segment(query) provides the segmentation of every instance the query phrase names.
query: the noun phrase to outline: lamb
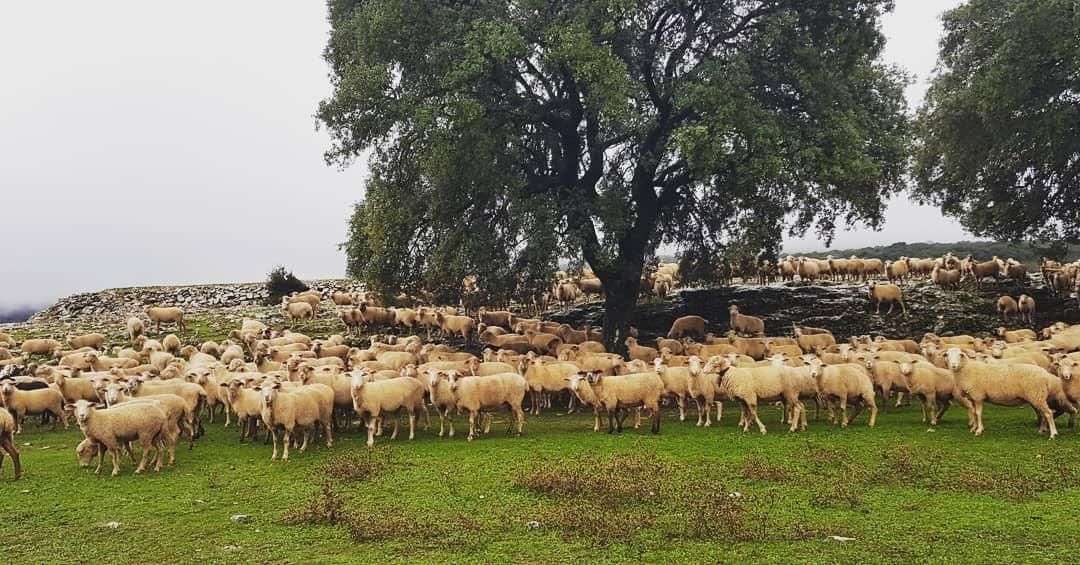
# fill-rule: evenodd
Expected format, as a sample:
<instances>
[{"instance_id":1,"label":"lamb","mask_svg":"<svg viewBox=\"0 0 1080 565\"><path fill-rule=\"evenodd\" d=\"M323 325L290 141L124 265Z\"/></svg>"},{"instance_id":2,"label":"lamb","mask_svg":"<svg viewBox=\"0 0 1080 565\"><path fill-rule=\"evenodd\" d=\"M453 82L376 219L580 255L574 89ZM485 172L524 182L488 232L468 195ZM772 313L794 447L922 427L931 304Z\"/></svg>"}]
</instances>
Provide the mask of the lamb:
<instances>
[{"instance_id":1,"label":"lamb","mask_svg":"<svg viewBox=\"0 0 1080 565\"><path fill-rule=\"evenodd\" d=\"M1057 435L1056 425L1048 402L1052 391L1044 369L1031 365L992 365L970 361L969 356L957 347L950 347L946 352L947 368L953 373L956 383L957 392L972 403L968 411L974 415L974 426L971 432L980 437L984 430L982 418L982 407L985 402L1006 406L1014 406L1027 403L1042 417L1042 423L1049 428L1049 437L1053 440Z\"/></svg>"},{"instance_id":2,"label":"lamb","mask_svg":"<svg viewBox=\"0 0 1080 565\"><path fill-rule=\"evenodd\" d=\"M351 393L354 411L365 421L368 433L367 446L370 448L374 446L374 437L379 418L384 413L405 411L408 417L410 441L414 438L417 411L424 410L423 392L425 387L414 377L401 377L379 381L371 381L369 371L361 371L352 374ZM390 439L396 439L399 423L395 419L395 427Z\"/></svg>"},{"instance_id":3,"label":"lamb","mask_svg":"<svg viewBox=\"0 0 1080 565\"><path fill-rule=\"evenodd\" d=\"M845 427L858 416L865 405L870 407L869 428L876 424L877 408L872 381L861 365L851 363L832 365L823 365L819 359L812 359L807 362L811 368L811 375L818 381L818 387L823 398L829 403L830 421L835 421L832 404L834 400L839 402L841 413L841 427ZM849 401L857 401L856 409L849 419L846 406Z\"/></svg>"},{"instance_id":4,"label":"lamb","mask_svg":"<svg viewBox=\"0 0 1080 565\"><path fill-rule=\"evenodd\" d=\"M469 431L468 440L472 441L478 433L477 420L481 412L507 407L511 415L507 434L511 433L516 422L518 437L522 434L525 418L522 405L528 385L523 377L515 373L504 373L482 377L460 377L457 372L440 373L448 378L450 391L453 395L458 411L469 411ZM490 429L490 419L485 429L486 434Z\"/></svg>"},{"instance_id":5,"label":"lamb","mask_svg":"<svg viewBox=\"0 0 1080 565\"><path fill-rule=\"evenodd\" d=\"M13 436L16 430L14 420L8 410L0 409L0 448L7 452L13 461L14 469L14 480L19 480L22 473L20 455L14 444ZM0 472L2 472L3 460L3 452L0 452Z\"/></svg>"},{"instance_id":6,"label":"lamb","mask_svg":"<svg viewBox=\"0 0 1080 565\"><path fill-rule=\"evenodd\" d=\"M435 409L440 419L440 428L438 436L442 438L446 430L446 424L449 423L449 437L453 437L455 433L451 413L456 408L456 404L453 393L450 389L448 372L433 369L426 372L427 379L424 384L432 405Z\"/></svg>"},{"instance_id":7,"label":"lamb","mask_svg":"<svg viewBox=\"0 0 1080 565\"><path fill-rule=\"evenodd\" d=\"M71 347L76 349L84 347L90 347L96 349L100 349L103 347L105 340L105 335L98 333L92 333L69 338L68 342Z\"/></svg>"},{"instance_id":8,"label":"lamb","mask_svg":"<svg viewBox=\"0 0 1080 565\"><path fill-rule=\"evenodd\" d=\"M608 433L621 432L624 417L622 411L626 408L643 407L651 411L653 420L651 430L653 434L659 434L661 417L659 402L663 392L663 382L655 372L634 373L620 376L606 376L593 372L579 373L569 377L570 388L583 404L594 406L594 431L600 431L600 413L602 409L608 414L609 428Z\"/></svg>"},{"instance_id":9,"label":"lamb","mask_svg":"<svg viewBox=\"0 0 1080 565\"><path fill-rule=\"evenodd\" d=\"M271 460L278 460L278 428L282 430L284 451L281 459L287 462L289 455L289 447L292 442L292 437L298 428L304 432L304 439L300 448L301 453L306 450L310 437L311 427L319 422L326 430L330 430L330 422L326 420L319 421L323 414L317 398L313 395L300 393L296 390L284 391L281 381L272 380L255 386L254 390L258 391L262 398L261 417L271 434L273 449ZM328 448L332 443L332 439L328 439Z\"/></svg>"},{"instance_id":10,"label":"lamb","mask_svg":"<svg viewBox=\"0 0 1080 565\"><path fill-rule=\"evenodd\" d=\"M181 308L173 307L152 307L147 309L145 313L151 322L156 324L156 332L160 333L161 323L172 323L176 325L178 332L183 333L186 328L184 316L184 312Z\"/></svg>"},{"instance_id":11,"label":"lamb","mask_svg":"<svg viewBox=\"0 0 1080 565\"><path fill-rule=\"evenodd\" d=\"M796 431L804 407L799 399L799 388L784 368L771 366L744 368L734 367L726 357L714 357L707 362L702 372L711 375L715 374L721 386L730 397L741 404L743 431L749 431L750 422L756 423L761 434L767 433L767 429L758 416L757 409L759 402L783 401L785 408L785 412L791 414L789 431Z\"/></svg>"},{"instance_id":12,"label":"lamb","mask_svg":"<svg viewBox=\"0 0 1080 565\"><path fill-rule=\"evenodd\" d=\"M693 336L703 339L706 333L705 330L709 322L700 316L692 315L680 317L674 321L667 335L667 339L680 339L687 336Z\"/></svg>"},{"instance_id":13,"label":"lamb","mask_svg":"<svg viewBox=\"0 0 1080 565\"><path fill-rule=\"evenodd\" d=\"M999 297L996 306L997 312L1001 315L1004 323L1009 324L1009 315L1011 314L1016 315L1019 311L1019 307L1015 299L1007 295Z\"/></svg>"},{"instance_id":14,"label":"lamb","mask_svg":"<svg viewBox=\"0 0 1080 565\"><path fill-rule=\"evenodd\" d=\"M3 405L14 418L14 433L19 434L22 430L22 420L27 414L34 415L49 413L63 423L64 429L68 429L68 421L63 408L64 404L64 399L61 393L53 388L46 388L31 390L21 390L8 380L0 384L0 399ZM54 420L53 429L57 428Z\"/></svg>"},{"instance_id":15,"label":"lamb","mask_svg":"<svg viewBox=\"0 0 1080 565\"><path fill-rule=\"evenodd\" d=\"M1019 296L1018 305L1019 311L1023 322L1028 324L1034 326L1034 316L1036 308L1036 304L1034 298L1025 294Z\"/></svg>"},{"instance_id":16,"label":"lamb","mask_svg":"<svg viewBox=\"0 0 1080 565\"><path fill-rule=\"evenodd\" d=\"M470 343L476 328L476 321L467 316L447 315L440 312L436 314L436 320L444 336L460 335L465 342L466 346Z\"/></svg>"},{"instance_id":17,"label":"lamb","mask_svg":"<svg viewBox=\"0 0 1080 565\"><path fill-rule=\"evenodd\" d=\"M62 345L59 341L52 339L27 339L21 345L21 350L24 355L41 355L54 356L55 353L63 349Z\"/></svg>"},{"instance_id":18,"label":"lamb","mask_svg":"<svg viewBox=\"0 0 1080 565\"><path fill-rule=\"evenodd\" d=\"M758 336L765 336L764 323L760 318L741 314L737 305L732 304L729 308L730 320L730 325L731 329L738 333L748 334Z\"/></svg>"},{"instance_id":19,"label":"lamb","mask_svg":"<svg viewBox=\"0 0 1080 565\"><path fill-rule=\"evenodd\" d=\"M624 343L627 348L628 355L630 359L638 359L651 364L659 356L659 352L654 348L638 345L637 340L632 337L627 337Z\"/></svg>"},{"instance_id":20,"label":"lamb","mask_svg":"<svg viewBox=\"0 0 1080 565\"><path fill-rule=\"evenodd\" d=\"M80 400L64 408L73 412L78 423L86 438L102 445L111 455L113 466L112 476L118 475L120 470L120 451L130 441L138 441L142 449L142 458L134 473L142 473L145 469L150 448L154 447L157 452L154 471L161 471L164 444L163 432L167 426L167 414L155 403L134 403L98 411L98 406L85 400Z\"/></svg>"},{"instance_id":21,"label":"lamb","mask_svg":"<svg viewBox=\"0 0 1080 565\"><path fill-rule=\"evenodd\" d=\"M868 293L870 301L876 304L876 312L879 316L882 302L889 303L889 309L886 315L891 315L893 311L895 304L899 303L903 312L906 316L906 307L903 298L903 294L899 286L891 284L880 285L871 280L868 284Z\"/></svg>"}]
</instances>

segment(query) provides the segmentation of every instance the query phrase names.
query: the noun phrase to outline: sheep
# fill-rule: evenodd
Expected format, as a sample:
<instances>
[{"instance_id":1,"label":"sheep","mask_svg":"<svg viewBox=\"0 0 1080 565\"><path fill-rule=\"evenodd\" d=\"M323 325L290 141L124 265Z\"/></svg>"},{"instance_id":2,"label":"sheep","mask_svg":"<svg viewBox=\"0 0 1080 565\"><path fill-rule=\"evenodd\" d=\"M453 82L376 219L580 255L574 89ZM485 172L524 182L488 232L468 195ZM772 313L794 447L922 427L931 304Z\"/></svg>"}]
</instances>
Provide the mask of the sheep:
<instances>
[{"instance_id":1,"label":"sheep","mask_svg":"<svg viewBox=\"0 0 1080 565\"><path fill-rule=\"evenodd\" d=\"M512 312L506 311L490 311L483 307L478 310L478 317L481 323L491 326L499 326L503 328L512 328L515 324L516 317Z\"/></svg>"},{"instance_id":2,"label":"sheep","mask_svg":"<svg viewBox=\"0 0 1080 565\"><path fill-rule=\"evenodd\" d=\"M950 288L955 289L959 287L959 282L961 278L961 272L957 269L946 269L936 264L929 275L932 282L942 288Z\"/></svg>"},{"instance_id":3,"label":"sheep","mask_svg":"<svg viewBox=\"0 0 1080 565\"><path fill-rule=\"evenodd\" d=\"M628 355L630 359L639 359L647 363L651 363L659 356L659 352L654 348L638 345L637 340L632 337L627 337L624 343L627 348Z\"/></svg>"},{"instance_id":4,"label":"sheep","mask_svg":"<svg viewBox=\"0 0 1080 565\"><path fill-rule=\"evenodd\" d=\"M885 267L887 278L890 283L898 282L902 284L909 275L909 267L906 257L901 257L899 260L886 262Z\"/></svg>"},{"instance_id":5,"label":"sheep","mask_svg":"<svg viewBox=\"0 0 1080 565\"><path fill-rule=\"evenodd\" d=\"M80 400L64 408L73 413L86 438L99 444L107 450L111 456L113 464L112 476L118 475L120 470L120 451L131 441L138 441L142 449L142 458L134 473L141 474L145 469L150 448L154 447L156 451L155 471L161 471L164 448L164 433L167 427L168 417L157 402L141 402L121 405L103 410L98 409L101 405ZM100 472L100 464L96 472Z\"/></svg>"},{"instance_id":6,"label":"sheep","mask_svg":"<svg viewBox=\"0 0 1080 565\"><path fill-rule=\"evenodd\" d=\"M807 334L803 333L800 328L796 328L796 342L798 347L802 353L810 353L815 351L820 348L825 349L836 345L836 341L834 337L831 333Z\"/></svg>"},{"instance_id":7,"label":"sheep","mask_svg":"<svg viewBox=\"0 0 1080 565\"><path fill-rule=\"evenodd\" d=\"M134 340L145 333L145 325L140 318L132 316L127 318L126 323L127 334L128 334L130 341L134 342Z\"/></svg>"},{"instance_id":8,"label":"sheep","mask_svg":"<svg viewBox=\"0 0 1080 565\"><path fill-rule=\"evenodd\" d=\"M1015 299L1007 295L1003 295L997 300L996 307L997 311L1001 316L1004 323L1009 324L1009 314L1016 314L1020 311L1018 305Z\"/></svg>"},{"instance_id":9,"label":"sheep","mask_svg":"<svg viewBox=\"0 0 1080 565\"><path fill-rule=\"evenodd\" d=\"M200 416L202 408L206 403L207 392L199 385L181 379L155 380L151 381L143 378L137 378L126 381L130 395L138 397L161 394L174 394L184 399L188 407L188 413L192 414L195 420L191 423L189 432L193 432L194 437L201 436L204 432Z\"/></svg>"},{"instance_id":10,"label":"sheep","mask_svg":"<svg viewBox=\"0 0 1080 565\"><path fill-rule=\"evenodd\" d=\"M819 419L821 404L817 381L812 375L804 357L789 358L782 355L777 355L766 359L771 366L782 368L790 384L796 389L801 403L805 399L813 400L815 405L815 420ZM789 422L793 419L801 424L801 429L805 431L807 424L805 404L798 415L785 410L782 415L780 423Z\"/></svg>"},{"instance_id":11,"label":"sheep","mask_svg":"<svg viewBox=\"0 0 1080 565\"><path fill-rule=\"evenodd\" d=\"M805 284L808 284L816 279L820 274L820 264L815 260L805 258L801 258L796 261L796 268L801 281Z\"/></svg>"},{"instance_id":12,"label":"sheep","mask_svg":"<svg viewBox=\"0 0 1080 565\"><path fill-rule=\"evenodd\" d=\"M175 461L175 447L180 434L180 423L188 425L191 420L186 402L178 396L171 394L152 395L135 398L126 394L123 385L115 383L107 386L103 401L110 408L118 405L145 402L156 403L161 410L166 414L166 422L163 428L163 439L169 453L169 465L173 465ZM194 446L189 442L189 450Z\"/></svg>"},{"instance_id":13,"label":"sheep","mask_svg":"<svg viewBox=\"0 0 1080 565\"><path fill-rule=\"evenodd\" d=\"M12 415L14 419L14 433L19 434L22 430L22 420L27 414L34 415L49 413L63 423L64 429L68 429L68 421L63 408L64 404L64 398L60 391L53 388L46 388L31 390L21 390L11 382L5 381L0 386L0 399L3 405ZM53 429L57 428L54 420Z\"/></svg>"},{"instance_id":14,"label":"sheep","mask_svg":"<svg viewBox=\"0 0 1080 565\"><path fill-rule=\"evenodd\" d=\"M384 413L405 411L408 417L409 427L409 440L415 437L415 424L418 411L424 409L423 393L425 388L418 379L411 377L401 377L379 381L372 380L368 371L353 372L351 384L351 393L354 412L364 420L368 432L367 447L371 449L374 445L374 437L379 418ZM390 439L396 439L399 424L395 418L395 426Z\"/></svg>"},{"instance_id":15,"label":"sheep","mask_svg":"<svg viewBox=\"0 0 1080 565\"><path fill-rule=\"evenodd\" d=\"M882 360L878 354L864 355L864 364L875 389L881 393L882 399L882 412L887 413L891 395L894 390L901 394L910 391L907 379L902 370L899 362Z\"/></svg>"},{"instance_id":16,"label":"sheep","mask_svg":"<svg viewBox=\"0 0 1080 565\"><path fill-rule=\"evenodd\" d=\"M589 340L589 334L588 327L582 330L577 330L566 324L560 324L557 334L565 344L579 344Z\"/></svg>"},{"instance_id":17,"label":"sheep","mask_svg":"<svg viewBox=\"0 0 1080 565\"><path fill-rule=\"evenodd\" d=\"M100 400L93 379L85 377L66 377L63 372L57 372L54 376L54 385L63 397L65 402L72 403L80 399L96 402Z\"/></svg>"},{"instance_id":18,"label":"sheep","mask_svg":"<svg viewBox=\"0 0 1080 565\"><path fill-rule=\"evenodd\" d=\"M899 286L892 284L887 284L881 285L873 281L868 282L868 294L870 301L876 305L876 312L879 316L882 302L889 303L889 309L886 315L891 315L893 311L895 304L899 303L902 309L903 314L906 315L906 307L903 298L903 293Z\"/></svg>"},{"instance_id":19,"label":"sheep","mask_svg":"<svg viewBox=\"0 0 1080 565\"><path fill-rule=\"evenodd\" d=\"M355 293L334 291L331 295L331 298L335 305L340 306L348 306L355 305L358 301L358 297Z\"/></svg>"},{"instance_id":20,"label":"sheep","mask_svg":"<svg viewBox=\"0 0 1080 565\"><path fill-rule=\"evenodd\" d=\"M651 430L654 435L660 433L660 413L659 402L664 390L663 382L655 372L644 372L618 376L605 376L595 372L580 372L569 377L570 388L583 404L594 406L594 431L600 431L600 414L603 409L608 415L609 428L608 433L622 432L623 415L622 410L626 408L643 407L651 411L653 420Z\"/></svg>"},{"instance_id":21,"label":"sheep","mask_svg":"<svg viewBox=\"0 0 1080 565\"><path fill-rule=\"evenodd\" d=\"M257 424L261 419L262 397L259 391L245 387L248 379L238 375L228 382L220 382L218 387L225 388L226 410L231 409L237 416L237 421L240 432L240 442L244 442L245 438L253 434Z\"/></svg>"},{"instance_id":22,"label":"sheep","mask_svg":"<svg viewBox=\"0 0 1080 565\"><path fill-rule=\"evenodd\" d=\"M1041 416L1044 425L1048 427L1050 440L1057 436L1056 425L1048 402L1052 391L1044 369L1031 365L993 365L969 361L970 357L958 347L950 347L945 353L948 368L954 375L957 391L972 403L968 411L974 415L974 426L971 431L977 436L981 436L984 430L982 418L982 407L985 402L1006 406L1014 406L1027 403Z\"/></svg>"},{"instance_id":23,"label":"sheep","mask_svg":"<svg viewBox=\"0 0 1080 565\"><path fill-rule=\"evenodd\" d=\"M982 279L989 277L999 281L1003 276L1002 272L1005 264L995 256L991 260L982 262L970 262L967 273L970 274L975 281L977 287L981 287L981 283Z\"/></svg>"},{"instance_id":24,"label":"sheep","mask_svg":"<svg viewBox=\"0 0 1080 565\"><path fill-rule=\"evenodd\" d=\"M170 353L177 354L182 346L180 339L174 334L167 334L161 341L164 350Z\"/></svg>"},{"instance_id":25,"label":"sheep","mask_svg":"<svg viewBox=\"0 0 1080 565\"><path fill-rule=\"evenodd\" d=\"M535 415L539 415L541 408L541 396L546 393L557 393L568 389L568 382L564 379L580 371L578 366L569 362L545 362L538 358L528 359L528 365L523 374L531 400L531 412ZM572 412L573 402L571 401L567 413Z\"/></svg>"},{"instance_id":26,"label":"sheep","mask_svg":"<svg viewBox=\"0 0 1080 565\"><path fill-rule=\"evenodd\" d=\"M0 331L0 347L9 348L15 348L17 343L9 334Z\"/></svg>"},{"instance_id":27,"label":"sheep","mask_svg":"<svg viewBox=\"0 0 1080 565\"><path fill-rule=\"evenodd\" d=\"M300 449L301 453L306 450L310 437L310 428L320 421L322 414L317 398L311 395L298 393L296 389L284 391L282 383L275 379L252 387L261 395L262 403L260 412L261 418L271 435L273 446L271 461L278 459L278 428L282 430L283 455L282 460L287 461L289 457L289 447L292 442L292 437L298 428L304 432L304 439ZM320 423L328 430L330 424L327 420Z\"/></svg>"},{"instance_id":28,"label":"sheep","mask_svg":"<svg viewBox=\"0 0 1080 565\"><path fill-rule=\"evenodd\" d=\"M765 357L770 357L779 354L797 358L805 352L799 345L778 345L774 340L768 340L765 345Z\"/></svg>"},{"instance_id":29,"label":"sheep","mask_svg":"<svg viewBox=\"0 0 1080 565\"><path fill-rule=\"evenodd\" d=\"M602 353L581 353L571 361L583 372L597 372L606 375L615 375L625 372L625 362L618 354Z\"/></svg>"},{"instance_id":30,"label":"sheep","mask_svg":"<svg viewBox=\"0 0 1080 565\"><path fill-rule=\"evenodd\" d=\"M689 361L687 366L674 367L665 365L663 359L657 358L654 362L654 368L664 385L664 394L674 396L679 412L679 421L685 421L685 405L687 398L692 398L694 374ZM695 356L691 359L694 360L694 369L700 370L700 359ZM701 406L698 405L699 421L701 418Z\"/></svg>"},{"instance_id":31,"label":"sheep","mask_svg":"<svg viewBox=\"0 0 1080 565\"><path fill-rule=\"evenodd\" d=\"M864 280L868 279L872 276L878 276L885 275L885 266L883 260L876 258L868 258L863 260L862 275Z\"/></svg>"},{"instance_id":32,"label":"sheep","mask_svg":"<svg viewBox=\"0 0 1080 565\"><path fill-rule=\"evenodd\" d=\"M873 384L863 367L857 364L847 363L832 365L825 365L818 359L811 359L807 361L811 369L811 374L817 381L821 395L829 404L830 422L835 420L832 404L834 400L839 402L841 413L840 427L845 427L854 420L865 406L869 406L870 412L868 426L872 427L876 424L877 408ZM847 405L849 401L857 401L855 412L849 418L847 414Z\"/></svg>"},{"instance_id":33,"label":"sheep","mask_svg":"<svg viewBox=\"0 0 1080 565\"><path fill-rule=\"evenodd\" d=\"M515 373L503 373L482 377L461 377L457 372L451 371L446 373L439 373L440 378L445 375L449 382L448 388L453 395L455 404L459 412L464 410L469 412L469 430L468 441L472 441L478 434L477 419L481 412L507 407L511 415L507 432L511 433L516 422L518 436L522 435L525 417L522 405L526 391L528 387L525 378ZM490 419L485 429L486 434L490 428Z\"/></svg>"},{"instance_id":34,"label":"sheep","mask_svg":"<svg viewBox=\"0 0 1080 565\"><path fill-rule=\"evenodd\" d=\"M700 316L692 315L680 317L674 321L668 333L666 334L668 339L680 339L687 336L694 336L703 339L706 334L705 330L709 322Z\"/></svg>"},{"instance_id":35,"label":"sheep","mask_svg":"<svg viewBox=\"0 0 1080 565\"><path fill-rule=\"evenodd\" d=\"M156 325L155 332L160 333L161 323L171 323L175 324L179 333L183 333L186 329L186 325L184 317L184 312L181 308L173 307L149 307L145 312L150 321Z\"/></svg>"},{"instance_id":36,"label":"sheep","mask_svg":"<svg viewBox=\"0 0 1080 565\"><path fill-rule=\"evenodd\" d=\"M741 314L737 305L732 304L729 308L730 320L730 328L737 333L748 334L756 336L765 336L764 323L760 318Z\"/></svg>"},{"instance_id":37,"label":"sheep","mask_svg":"<svg viewBox=\"0 0 1080 565\"><path fill-rule=\"evenodd\" d=\"M658 299L662 300L670 293L672 286L672 281L665 277L657 277L655 281L653 282L651 290L652 294Z\"/></svg>"},{"instance_id":38,"label":"sheep","mask_svg":"<svg viewBox=\"0 0 1080 565\"><path fill-rule=\"evenodd\" d=\"M105 335L98 333L91 333L70 338L68 340L69 345L73 348L77 349L83 347L90 347L95 349L99 349L103 347L105 340Z\"/></svg>"},{"instance_id":39,"label":"sheep","mask_svg":"<svg viewBox=\"0 0 1080 565\"><path fill-rule=\"evenodd\" d=\"M1019 296L1018 304L1018 308L1023 322L1028 324L1034 326L1034 316L1036 308L1036 304L1034 298L1025 294Z\"/></svg>"},{"instance_id":40,"label":"sheep","mask_svg":"<svg viewBox=\"0 0 1080 565\"><path fill-rule=\"evenodd\" d=\"M28 355L39 355L54 356L56 352L62 350L63 346L59 341L52 339L27 339L21 344L20 348L23 354Z\"/></svg>"},{"instance_id":41,"label":"sheep","mask_svg":"<svg viewBox=\"0 0 1080 565\"><path fill-rule=\"evenodd\" d=\"M660 351L667 349L673 354L680 355L684 353L684 342L679 340L660 337L656 338L656 349ZM690 341L687 337L686 342Z\"/></svg>"},{"instance_id":42,"label":"sheep","mask_svg":"<svg viewBox=\"0 0 1080 565\"><path fill-rule=\"evenodd\" d=\"M287 318L293 321L307 319L314 319L314 309L306 302L287 302L283 307Z\"/></svg>"},{"instance_id":43,"label":"sheep","mask_svg":"<svg viewBox=\"0 0 1080 565\"><path fill-rule=\"evenodd\" d=\"M308 304L312 310L313 317L318 314L318 310L321 302L321 296L318 292L312 291L306 291L301 293L283 297L283 307L285 307L289 304L302 303Z\"/></svg>"},{"instance_id":44,"label":"sheep","mask_svg":"<svg viewBox=\"0 0 1080 565\"><path fill-rule=\"evenodd\" d=\"M13 461L14 469L14 480L19 480L22 473L20 455L14 444L13 436L16 430L14 420L8 410L0 409L0 447L10 456ZM0 472L2 472L4 454L0 451Z\"/></svg>"},{"instance_id":45,"label":"sheep","mask_svg":"<svg viewBox=\"0 0 1080 565\"><path fill-rule=\"evenodd\" d=\"M799 399L799 388L784 368L769 365L750 368L735 367L727 357L712 357L701 371L714 376L730 398L739 402L742 408L742 424L744 432L748 431L751 423L756 423L761 434L767 433L767 429L758 416L757 409L759 401L783 401L785 408L785 413L791 413L789 431L796 431L800 416L804 408Z\"/></svg>"},{"instance_id":46,"label":"sheep","mask_svg":"<svg viewBox=\"0 0 1080 565\"><path fill-rule=\"evenodd\" d=\"M476 321L467 316L447 315L440 312L436 314L436 321L444 336L460 335L465 342L466 346L471 343L471 340L476 328Z\"/></svg>"},{"instance_id":47,"label":"sheep","mask_svg":"<svg viewBox=\"0 0 1080 565\"><path fill-rule=\"evenodd\" d=\"M921 362L901 361L899 365L902 374L907 379L910 394L914 397L922 399L922 422L936 426L939 421L954 399L967 408L971 405L964 397L956 394L955 379L951 371L933 365L925 361Z\"/></svg>"},{"instance_id":48,"label":"sheep","mask_svg":"<svg viewBox=\"0 0 1080 565\"><path fill-rule=\"evenodd\" d=\"M1017 343L1021 342L1034 341L1037 339L1037 335L1033 330L1025 329L1015 330L1011 331L1004 327L997 327L996 332L997 336L1001 338L1007 343Z\"/></svg>"}]
</instances>

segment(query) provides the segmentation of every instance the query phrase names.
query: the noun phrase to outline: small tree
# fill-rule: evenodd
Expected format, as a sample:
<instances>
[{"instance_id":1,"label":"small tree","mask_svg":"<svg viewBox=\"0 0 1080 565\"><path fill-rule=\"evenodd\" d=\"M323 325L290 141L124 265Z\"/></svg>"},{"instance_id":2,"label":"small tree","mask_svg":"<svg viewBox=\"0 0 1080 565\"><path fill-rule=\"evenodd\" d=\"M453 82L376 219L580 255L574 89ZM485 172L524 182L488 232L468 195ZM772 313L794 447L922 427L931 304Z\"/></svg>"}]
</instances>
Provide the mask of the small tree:
<instances>
[{"instance_id":1,"label":"small tree","mask_svg":"<svg viewBox=\"0 0 1080 565\"><path fill-rule=\"evenodd\" d=\"M272 269L268 274L265 285L270 294L268 301L272 304L277 303L282 297L295 292L302 292L310 289L306 284L295 276L291 271L280 265Z\"/></svg>"}]
</instances>

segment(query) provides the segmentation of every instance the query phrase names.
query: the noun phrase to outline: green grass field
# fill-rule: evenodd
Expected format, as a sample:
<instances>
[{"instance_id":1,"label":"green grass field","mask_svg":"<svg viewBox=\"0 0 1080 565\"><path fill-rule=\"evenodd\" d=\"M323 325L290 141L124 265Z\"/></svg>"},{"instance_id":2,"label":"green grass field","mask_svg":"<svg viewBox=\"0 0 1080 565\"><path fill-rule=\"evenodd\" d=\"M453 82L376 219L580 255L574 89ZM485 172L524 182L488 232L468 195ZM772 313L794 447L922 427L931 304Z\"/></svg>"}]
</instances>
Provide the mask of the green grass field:
<instances>
[{"instance_id":1,"label":"green grass field","mask_svg":"<svg viewBox=\"0 0 1080 565\"><path fill-rule=\"evenodd\" d=\"M30 421L18 441L25 469L25 480L11 482L10 460L0 483L0 553L7 562L238 562L513 561L517 562L628 561L729 562L748 558L770 562L948 561L953 562L1080 562L1080 485L1080 432L1067 429L1053 443L1036 434L1031 410L992 408L986 413L987 436L976 439L968 433L961 410L953 408L937 431L920 424L917 406L882 416L876 429L865 428L865 417L846 431L813 420L807 433L781 432L775 409L768 409L769 435L736 431L734 410L729 407L719 428L701 429L666 412L661 435L631 429L618 436L591 432L591 415L529 417L523 438L504 436L505 415L497 419L491 435L470 443L421 431L413 442L381 440L369 451L360 432L340 433L332 451L320 444L286 463L269 461L269 445L238 442L235 428L224 429L219 419L189 453L181 447L176 467L137 477L126 460L122 476L112 478L79 468L72 448L81 437L79 430L52 432ZM251 516L245 521L231 521L236 513Z\"/></svg>"}]
</instances>

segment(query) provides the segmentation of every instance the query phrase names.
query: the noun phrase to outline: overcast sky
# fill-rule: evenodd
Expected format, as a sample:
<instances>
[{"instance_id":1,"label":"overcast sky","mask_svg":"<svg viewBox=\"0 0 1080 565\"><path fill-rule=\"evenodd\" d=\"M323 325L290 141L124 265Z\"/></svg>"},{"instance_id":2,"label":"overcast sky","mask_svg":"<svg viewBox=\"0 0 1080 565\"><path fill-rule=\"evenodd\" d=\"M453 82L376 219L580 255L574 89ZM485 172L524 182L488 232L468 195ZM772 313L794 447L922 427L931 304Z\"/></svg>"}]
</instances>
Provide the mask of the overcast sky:
<instances>
[{"instance_id":1,"label":"overcast sky","mask_svg":"<svg viewBox=\"0 0 1080 565\"><path fill-rule=\"evenodd\" d=\"M285 264L303 278L341 277L345 261L335 245L343 240L351 204L360 197L365 170L359 163L345 173L326 166L321 157L329 142L325 133L315 131L314 109L329 92L327 69L320 56L328 31L324 3L318 0L197 0L179 4L141 1L0 2L0 229L5 243L0 270L0 308L45 304L70 293L137 285L258 281L276 264ZM911 105L918 104L935 61L940 13L960 0L897 0L897 9L883 24L890 41L885 56L915 74L918 82L907 91ZM834 248L898 241L949 241L970 237L936 211L893 201L884 230L839 233ZM789 250L821 249L820 241L793 240Z\"/></svg>"}]
</instances>

